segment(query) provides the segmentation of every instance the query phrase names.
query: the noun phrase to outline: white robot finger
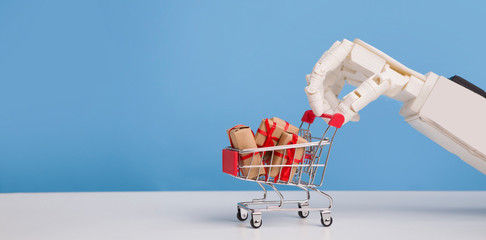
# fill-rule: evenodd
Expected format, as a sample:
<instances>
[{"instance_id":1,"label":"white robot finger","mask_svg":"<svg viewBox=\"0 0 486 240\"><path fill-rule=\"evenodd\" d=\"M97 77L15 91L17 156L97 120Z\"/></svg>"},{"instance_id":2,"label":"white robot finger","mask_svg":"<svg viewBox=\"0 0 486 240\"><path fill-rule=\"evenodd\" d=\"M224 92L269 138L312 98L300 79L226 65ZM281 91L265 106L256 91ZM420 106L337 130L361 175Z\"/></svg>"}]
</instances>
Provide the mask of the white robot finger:
<instances>
[{"instance_id":1,"label":"white robot finger","mask_svg":"<svg viewBox=\"0 0 486 240\"><path fill-rule=\"evenodd\" d=\"M327 73L334 70L341 65L354 47L354 43L348 40L344 39L340 44L334 44L332 48L325 52L316 64L313 69L311 76L314 74L318 75L323 76Z\"/></svg>"},{"instance_id":2,"label":"white robot finger","mask_svg":"<svg viewBox=\"0 0 486 240\"><path fill-rule=\"evenodd\" d=\"M342 114L345 118L345 123L351 120L356 120L358 112L371 102L377 99L381 95L385 93L389 89L390 85L389 81L383 81L380 77L380 75L373 75L365 81L357 88L353 91L349 93L344 97L342 102L338 105L338 112Z\"/></svg>"}]
</instances>

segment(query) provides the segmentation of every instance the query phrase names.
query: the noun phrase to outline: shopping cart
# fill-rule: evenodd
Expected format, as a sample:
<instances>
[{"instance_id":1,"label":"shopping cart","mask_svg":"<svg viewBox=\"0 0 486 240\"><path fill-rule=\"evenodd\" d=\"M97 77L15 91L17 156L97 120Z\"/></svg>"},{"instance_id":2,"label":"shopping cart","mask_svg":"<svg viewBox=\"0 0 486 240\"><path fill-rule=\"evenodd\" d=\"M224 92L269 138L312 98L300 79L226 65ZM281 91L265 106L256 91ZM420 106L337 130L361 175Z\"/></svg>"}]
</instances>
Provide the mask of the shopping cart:
<instances>
[{"instance_id":1,"label":"shopping cart","mask_svg":"<svg viewBox=\"0 0 486 240\"><path fill-rule=\"evenodd\" d=\"M263 198L259 199L254 199L249 202L239 202L237 205L237 218L241 221L245 221L251 213L251 219L250 223L253 228L259 228L262 224L262 213L274 211L297 211L299 216L302 218L308 217L310 211L320 211L322 225L326 227L330 226L333 221L331 214L332 200L331 196L316 188L323 184L324 176L332 145L337 129L341 127L344 121L344 117L340 114L329 115L324 113L321 117L330 119L327 127L321 138L316 138L311 136L310 126L316 117L311 109L303 113L302 122L299 128L299 135L308 141L305 143L288 145L280 145L272 147L266 147L240 150L229 147L223 148L223 172L227 173L239 179L249 181L256 182L263 190ZM297 187L305 191L307 198L303 200L284 200L283 194L277 189L275 185L288 185ZM314 190L328 199L329 203L328 207L322 208L309 208L310 190ZM281 200L275 201L267 200L267 191L264 185L268 186L276 192ZM273 164L276 155L285 159L285 155L293 155L293 159L287 162L281 161L283 164ZM253 157L258 154L261 156L267 156L267 159L258 165L253 165ZM294 154L297 149L305 151L302 160L296 163ZM241 155L253 154L251 158L251 163L243 166ZM272 172L272 169L278 169L278 175L274 177L269 176L268 172ZM250 178L249 171L253 170L258 173L256 178ZM334 129L331 139L326 137L331 127ZM297 208L283 207L290 204L292 205L297 204ZM323 151L326 157L324 161L320 161ZM304 123L308 123L307 129L303 128Z\"/></svg>"}]
</instances>

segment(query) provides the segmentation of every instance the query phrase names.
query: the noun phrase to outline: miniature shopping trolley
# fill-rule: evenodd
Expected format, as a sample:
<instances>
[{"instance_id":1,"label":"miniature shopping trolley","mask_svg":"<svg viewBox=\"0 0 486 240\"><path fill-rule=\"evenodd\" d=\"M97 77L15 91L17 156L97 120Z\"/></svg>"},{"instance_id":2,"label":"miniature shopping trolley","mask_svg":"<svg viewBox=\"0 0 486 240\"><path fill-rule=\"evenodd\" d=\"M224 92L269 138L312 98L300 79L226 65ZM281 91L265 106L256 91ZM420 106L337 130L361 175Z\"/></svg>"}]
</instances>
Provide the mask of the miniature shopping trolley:
<instances>
[{"instance_id":1,"label":"miniature shopping trolley","mask_svg":"<svg viewBox=\"0 0 486 240\"><path fill-rule=\"evenodd\" d=\"M229 147L223 148L223 172L227 173L239 179L249 181L256 182L263 190L263 198L259 199L254 199L248 202L239 202L237 205L237 218L241 221L245 221L251 214L251 219L250 223L253 228L259 228L262 224L262 213L273 211L297 211L299 216L302 218L308 217L310 211L319 211L321 216L321 222L323 226L327 227L331 225L333 221L331 214L332 200L331 196L318 189L323 183L326 167L329 159L331 147L337 130L341 127L344 121L343 115L339 114L330 115L325 113L320 117L329 118L328 126L323 134L320 138L312 137L310 127L316 117L311 109L304 113L298 135L306 140L306 143L297 143L289 145L279 145L271 147L266 147L240 150ZM285 200L283 194L277 189L275 185L288 185L297 187L305 191L307 198L303 200ZM310 190L313 190L328 199L329 203L328 207L322 208L315 208L309 207ZM275 191L280 199L275 201L267 200L267 191L264 185L268 186ZM278 165L273 162L278 156L282 159L286 159L286 155L292 157L291 161L281 161ZM304 151L303 158L299 161L295 161L295 151ZM243 164L242 156L247 156L251 155L251 164ZM257 154L261 156L267 160L259 161L256 165L252 164ZM272 177L269 173L276 170L277 168L278 174ZM333 135L330 139L326 137L328 133ZM306 129L303 128L304 122L308 124ZM320 160L323 153L325 156L325 160ZM286 207L289 205L297 205L297 207ZM249 174L252 170L256 174Z\"/></svg>"}]
</instances>

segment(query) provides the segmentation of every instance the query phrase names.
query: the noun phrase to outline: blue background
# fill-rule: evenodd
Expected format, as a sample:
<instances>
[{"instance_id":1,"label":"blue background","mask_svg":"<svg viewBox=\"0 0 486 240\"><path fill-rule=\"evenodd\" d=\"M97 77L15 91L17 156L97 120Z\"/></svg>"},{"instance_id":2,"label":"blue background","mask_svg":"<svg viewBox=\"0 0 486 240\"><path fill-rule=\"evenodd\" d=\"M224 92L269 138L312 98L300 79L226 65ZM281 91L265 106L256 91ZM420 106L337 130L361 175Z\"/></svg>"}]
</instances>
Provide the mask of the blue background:
<instances>
[{"instance_id":1,"label":"blue background","mask_svg":"<svg viewBox=\"0 0 486 240\"><path fill-rule=\"evenodd\" d=\"M309 108L304 90L305 78L321 55L335 40L360 38L421 73L434 72L447 77L458 74L486 90L484 59L486 52L484 24L486 19L484 2L404 1L230 1L0 1L0 192L195 190L246 190L259 188L253 184L237 180L221 172L221 149L229 144L225 130L239 123L249 125L256 129L261 118L277 116L297 125L302 113ZM398 113L401 106L399 102L382 97L361 111L361 122L348 124L338 134L329 165L324 189L341 190L486 190L486 177L409 126ZM313 128L319 133L325 125L321 121ZM472 126L484 131L485 126Z\"/></svg>"}]
</instances>

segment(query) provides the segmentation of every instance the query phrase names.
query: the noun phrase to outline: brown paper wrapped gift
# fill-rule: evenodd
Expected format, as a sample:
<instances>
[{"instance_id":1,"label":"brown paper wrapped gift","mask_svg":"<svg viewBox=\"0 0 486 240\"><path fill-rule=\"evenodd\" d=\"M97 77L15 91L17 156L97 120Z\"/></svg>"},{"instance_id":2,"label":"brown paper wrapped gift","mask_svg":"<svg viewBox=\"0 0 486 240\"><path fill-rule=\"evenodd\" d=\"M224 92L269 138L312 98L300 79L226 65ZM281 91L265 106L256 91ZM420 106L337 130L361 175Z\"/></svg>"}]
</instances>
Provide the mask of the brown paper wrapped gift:
<instances>
[{"instance_id":1,"label":"brown paper wrapped gift","mask_svg":"<svg viewBox=\"0 0 486 240\"><path fill-rule=\"evenodd\" d=\"M231 144L231 146L236 149L248 149L257 148L252 130L247 126L242 125L238 125L228 130L227 131ZM263 165L261 155L257 153L250 153L248 154L241 154L240 159L240 166ZM254 179L258 177L258 175L263 175L266 173L264 167L255 167L253 168L241 168L243 177L247 177L250 179Z\"/></svg>"},{"instance_id":2,"label":"brown paper wrapped gift","mask_svg":"<svg viewBox=\"0 0 486 240\"><path fill-rule=\"evenodd\" d=\"M263 119L256 133L255 138L257 146L262 147L274 146L277 144L280 137L283 132L286 131L291 133L298 134L299 128L296 127L281 119L277 117L274 117L270 119ZM269 139L269 135L272 137Z\"/></svg>"},{"instance_id":3,"label":"brown paper wrapped gift","mask_svg":"<svg viewBox=\"0 0 486 240\"><path fill-rule=\"evenodd\" d=\"M277 117L274 117L271 119L277 123L277 126L281 126L283 127L285 131L296 134L298 134L299 130L299 128L289 123L288 122Z\"/></svg>"},{"instance_id":4,"label":"brown paper wrapped gift","mask_svg":"<svg viewBox=\"0 0 486 240\"><path fill-rule=\"evenodd\" d=\"M305 147L300 147L302 148L279 150L275 151L273 158L272 165L281 165L285 164L290 165L298 165L303 159L305 152ZM277 180L288 181L290 177L292 179L298 167L272 167L268 169L270 171L269 175ZM293 144L308 143L305 139L295 134L287 132L283 132L279 140L278 145L289 145ZM283 158L285 154L285 161Z\"/></svg>"},{"instance_id":5,"label":"brown paper wrapped gift","mask_svg":"<svg viewBox=\"0 0 486 240\"><path fill-rule=\"evenodd\" d=\"M270 119L263 119L259 127L255 136L256 143L258 147L269 147L276 146L283 132L287 131L291 133L298 134L299 128L296 127L281 119L277 117L274 117ZM266 152L264 156L264 162L267 162L271 156L271 152Z\"/></svg>"}]
</instances>

